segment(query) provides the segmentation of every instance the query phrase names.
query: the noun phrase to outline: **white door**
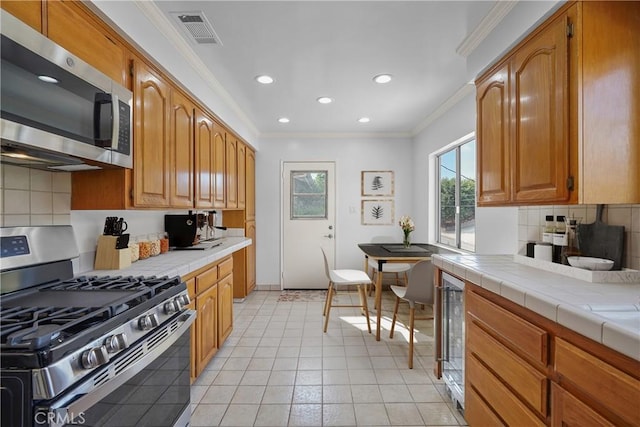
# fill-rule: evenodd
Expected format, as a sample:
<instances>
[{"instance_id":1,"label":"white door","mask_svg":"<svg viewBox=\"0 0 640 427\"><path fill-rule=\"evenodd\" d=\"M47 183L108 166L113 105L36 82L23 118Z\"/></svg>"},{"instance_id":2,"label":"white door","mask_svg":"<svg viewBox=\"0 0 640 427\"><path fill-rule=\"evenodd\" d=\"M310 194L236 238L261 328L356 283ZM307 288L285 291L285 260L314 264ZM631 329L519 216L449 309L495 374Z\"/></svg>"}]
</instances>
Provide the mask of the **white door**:
<instances>
[{"instance_id":1,"label":"white door","mask_svg":"<svg viewBox=\"0 0 640 427\"><path fill-rule=\"evenodd\" d=\"M321 247L325 250L331 268L333 266L335 249L335 162L284 162L282 177L282 198L283 202L282 217L282 289L327 289L328 283L324 269Z\"/></svg>"}]
</instances>

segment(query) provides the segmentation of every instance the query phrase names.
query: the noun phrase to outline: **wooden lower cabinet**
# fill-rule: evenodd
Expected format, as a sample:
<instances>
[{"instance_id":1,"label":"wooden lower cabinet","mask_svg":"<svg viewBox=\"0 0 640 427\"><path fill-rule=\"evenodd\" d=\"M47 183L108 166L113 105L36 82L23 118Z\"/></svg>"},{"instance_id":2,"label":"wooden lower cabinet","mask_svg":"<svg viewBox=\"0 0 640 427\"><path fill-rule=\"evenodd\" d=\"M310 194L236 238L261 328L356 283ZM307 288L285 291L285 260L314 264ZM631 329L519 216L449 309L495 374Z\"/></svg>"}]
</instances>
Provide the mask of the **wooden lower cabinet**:
<instances>
[{"instance_id":1,"label":"wooden lower cabinet","mask_svg":"<svg viewBox=\"0 0 640 427\"><path fill-rule=\"evenodd\" d=\"M467 281L465 287L465 327L466 337L465 360L465 418L470 426L504 425L531 426L587 426L640 425L640 362L623 355L562 326L502 297Z\"/></svg>"},{"instance_id":2,"label":"wooden lower cabinet","mask_svg":"<svg viewBox=\"0 0 640 427\"><path fill-rule=\"evenodd\" d=\"M188 308L196 310L197 314L196 320L191 330L191 381L195 380L215 355L217 351L232 331L233 325L233 258L229 256L188 275L186 281L191 302Z\"/></svg>"}]
</instances>

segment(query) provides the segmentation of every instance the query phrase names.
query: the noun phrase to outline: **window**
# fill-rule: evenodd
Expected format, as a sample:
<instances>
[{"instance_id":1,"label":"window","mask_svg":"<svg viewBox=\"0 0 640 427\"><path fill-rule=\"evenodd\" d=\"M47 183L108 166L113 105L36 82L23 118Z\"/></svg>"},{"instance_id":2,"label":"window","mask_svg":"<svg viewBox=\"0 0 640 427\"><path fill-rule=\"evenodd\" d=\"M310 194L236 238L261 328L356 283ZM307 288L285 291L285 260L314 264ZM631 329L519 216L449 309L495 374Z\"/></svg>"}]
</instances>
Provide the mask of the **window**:
<instances>
[{"instance_id":1,"label":"window","mask_svg":"<svg viewBox=\"0 0 640 427\"><path fill-rule=\"evenodd\" d=\"M327 219L327 188L326 184L327 178L327 171L291 171L291 219Z\"/></svg>"},{"instance_id":2,"label":"window","mask_svg":"<svg viewBox=\"0 0 640 427\"><path fill-rule=\"evenodd\" d=\"M476 166L476 152L475 137L472 135L464 140L459 144L437 156L439 189L438 206L438 241L442 244L470 251L475 251L475 188Z\"/></svg>"}]
</instances>

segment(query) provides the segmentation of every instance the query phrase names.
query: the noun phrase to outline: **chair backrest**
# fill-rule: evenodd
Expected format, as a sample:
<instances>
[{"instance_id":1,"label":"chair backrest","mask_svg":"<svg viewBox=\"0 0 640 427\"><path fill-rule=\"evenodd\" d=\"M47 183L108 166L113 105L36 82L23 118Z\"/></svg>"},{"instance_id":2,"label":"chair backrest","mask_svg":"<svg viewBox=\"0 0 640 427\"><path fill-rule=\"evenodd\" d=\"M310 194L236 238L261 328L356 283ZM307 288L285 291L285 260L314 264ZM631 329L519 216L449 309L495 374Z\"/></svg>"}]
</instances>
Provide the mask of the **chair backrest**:
<instances>
[{"instance_id":1,"label":"chair backrest","mask_svg":"<svg viewBox=\"0 0 640 427\"><path fill-rule=\"evenodd\" d=\"M416 263L409 272L408 283L404 298L416 302L428 304L432 304L434 301L434 288L433 283L434 279L433 274L433 266L430 260L423 260Z\"/></svg>"},{"instance_id":2,"label":"chair backrest","mask_svg":"<svg viewBox=\"0 0 640 427\"><path fill-rule=\"evenodd\" d=\"M321 246L320 250L321 249L324 261L325 271L326 276L330 281L330 271L326 254L323 248Z\"/></svg>"}]
</instances>

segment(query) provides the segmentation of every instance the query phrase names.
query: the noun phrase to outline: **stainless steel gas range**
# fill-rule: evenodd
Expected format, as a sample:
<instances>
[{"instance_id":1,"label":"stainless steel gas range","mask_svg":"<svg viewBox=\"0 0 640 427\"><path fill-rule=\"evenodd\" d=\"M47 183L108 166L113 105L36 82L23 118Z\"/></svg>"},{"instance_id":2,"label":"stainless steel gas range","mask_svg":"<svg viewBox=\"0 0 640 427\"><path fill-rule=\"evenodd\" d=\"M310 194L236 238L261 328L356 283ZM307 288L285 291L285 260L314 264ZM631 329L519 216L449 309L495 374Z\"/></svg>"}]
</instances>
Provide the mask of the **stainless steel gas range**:
<instances>
[{"instance_id":1,"label":"stainless steel gas range","mask_svg":"<svg viewBox=\"0 0 640 427\"><path fill-rule=\"evenodd\" d=\"M190 328L196 313L185 308L189 301L185 284L177 277L134 277L130 276L102 277L73 277L72 260L78 253L72 228L68 226L0 228L1 251L0 304L0 386L2 402L1 426L56 426L75 425L106 426L187 426L190 418L189 380L190 346Z\"/></svg>"}]
</instances>

